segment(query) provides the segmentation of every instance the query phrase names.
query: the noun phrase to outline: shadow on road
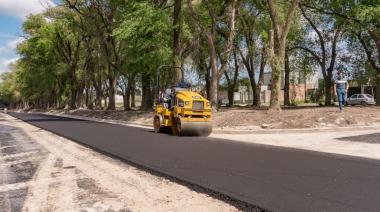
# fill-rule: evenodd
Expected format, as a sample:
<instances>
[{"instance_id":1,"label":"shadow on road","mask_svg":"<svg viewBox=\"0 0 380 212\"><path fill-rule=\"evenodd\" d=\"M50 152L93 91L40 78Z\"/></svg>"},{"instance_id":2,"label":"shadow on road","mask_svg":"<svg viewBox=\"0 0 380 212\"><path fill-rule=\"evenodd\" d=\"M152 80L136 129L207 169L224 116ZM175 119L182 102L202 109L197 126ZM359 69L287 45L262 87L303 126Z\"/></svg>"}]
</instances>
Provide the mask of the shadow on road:
<instances>
[{"instance_id":1,"label":"shadow on road","mask_svg":"<svg viewBox=\"0 0 380 212\"><path fill-rule=\"evenodd\" d=\"M357 142L374 143L380 143L380 133L373 133L371 134L362 135L356 136L344 137L338 138L338 140L347 141Z\"/></svg>"}]
</instances>

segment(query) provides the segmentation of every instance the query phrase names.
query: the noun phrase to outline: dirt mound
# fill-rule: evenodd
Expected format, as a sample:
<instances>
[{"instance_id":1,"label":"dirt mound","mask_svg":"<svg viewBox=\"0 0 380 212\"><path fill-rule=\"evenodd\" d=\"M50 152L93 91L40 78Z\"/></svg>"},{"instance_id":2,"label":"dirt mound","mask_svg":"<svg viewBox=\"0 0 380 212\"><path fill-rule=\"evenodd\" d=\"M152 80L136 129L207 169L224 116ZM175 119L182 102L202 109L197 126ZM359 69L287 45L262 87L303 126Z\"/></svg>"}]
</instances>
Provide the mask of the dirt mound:
<instances>
[{"instance_id":1,"label":"dirt mound","mask_svg":"<svg viewBox=\"0 0 380 212\"><path fill-rule=\"evenodd\" d=\"M347 107L343 113L340 113L337 107L326 107L304 108L299 108L285 109L280 112L264 110L246 109L225 109L217 113L214 117L214 126L222 128L259 128L282 129L305 128L328 127L336 126L340 127L351 126L365 126L377 124L380 124L380 107L358 107Z\"/></svg>"}]
</instances>

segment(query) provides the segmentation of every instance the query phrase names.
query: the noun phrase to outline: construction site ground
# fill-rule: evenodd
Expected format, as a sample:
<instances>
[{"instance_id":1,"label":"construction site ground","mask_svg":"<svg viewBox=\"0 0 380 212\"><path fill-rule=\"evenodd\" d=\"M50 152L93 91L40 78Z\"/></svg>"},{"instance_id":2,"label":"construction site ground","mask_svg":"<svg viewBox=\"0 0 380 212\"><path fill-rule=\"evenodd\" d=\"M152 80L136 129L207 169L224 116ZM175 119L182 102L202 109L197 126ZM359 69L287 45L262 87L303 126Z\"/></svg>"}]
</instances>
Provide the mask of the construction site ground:
<instances>
[{"instance_id":1,"label":"construction site ground","mask_svg":"<svg viewBox=\"0 0 380 212\"><path fill-rule=\"evenodd\" d=\"M368 126L375 126L380 125L380 107L376 106L351 106L345 108L344 112L340 113L338 107L297 107L284 109L280 112L267 110L267 108L254 108L244 107L222 108L216 113L213 114L213 123L215 131L221 130L225 131L232 130L246 130L277 129L293 129L345 127ZM147 111L132 110L128 111L118 110L114 111L100 110L91 110L79 109L75 110L51 110L47 113L61 115L62 114L102 119L106 119L124 121L132 124L147 125L152 126L152 120L153 112Z\"/></svg>"},{"instance_id":2,"label":"construction site ground","mask_svg":"<svg viewBox=\"0 0 380 212\"><path fill-rule=\"evenodd\" d=\"M165 211L180 211L184 209L188 211L238 211L238 208L207 194L176 183L162 177L153 175L116 159L97 153L90 149L4 114L0 114L0 136L1 162L2 170L0 190L0 206L7 211ZM217 131L210 136L214 138L227 139L232 141L258 145L273 146L337 154L338 155L380 160L379 151L380 108L375 106L371 107L364 107L359 106L346 108L344 113L340 113L336 107L305 108L286 109L281 112L275 112L262 109L238 108L224 108L214 115L214 126ZM43 111L57 116L80 117L90 120L124 124L128 123L150 128L153 112L136 111L93 111L80 109L71 111ZM264 133L228 133L228 129L232 131L245 129L252 132L262 131ZM295 130L308 128L305 132L287 132L286 129ZM333 130L320 132L314 129L331 129ZM70 193L70 195L59 195L62 193ZM271 129L275 133L268 134Z\"/></svg>"}]
</instances>

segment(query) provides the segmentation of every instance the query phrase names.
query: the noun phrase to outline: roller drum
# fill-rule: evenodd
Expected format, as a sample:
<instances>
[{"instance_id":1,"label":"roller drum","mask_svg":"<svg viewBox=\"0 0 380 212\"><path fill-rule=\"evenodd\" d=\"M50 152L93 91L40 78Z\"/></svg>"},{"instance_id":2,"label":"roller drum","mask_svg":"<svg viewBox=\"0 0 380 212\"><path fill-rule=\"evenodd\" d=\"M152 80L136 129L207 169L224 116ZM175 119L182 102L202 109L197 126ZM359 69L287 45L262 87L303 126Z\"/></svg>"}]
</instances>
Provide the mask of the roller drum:
<instances>
[{"instance_id":1,"label":"roller drum","mask_svg":"<svg viewBox=\"0 0 380 212\"><path fill-rule=\"evenodd\" d=\"M181 118L178 122L177 120L177 126L178 132L180 136L207 136L211 134L212 130L212 123L210 122L199 122L185 121Z\"/></svg>"}]
</instances>

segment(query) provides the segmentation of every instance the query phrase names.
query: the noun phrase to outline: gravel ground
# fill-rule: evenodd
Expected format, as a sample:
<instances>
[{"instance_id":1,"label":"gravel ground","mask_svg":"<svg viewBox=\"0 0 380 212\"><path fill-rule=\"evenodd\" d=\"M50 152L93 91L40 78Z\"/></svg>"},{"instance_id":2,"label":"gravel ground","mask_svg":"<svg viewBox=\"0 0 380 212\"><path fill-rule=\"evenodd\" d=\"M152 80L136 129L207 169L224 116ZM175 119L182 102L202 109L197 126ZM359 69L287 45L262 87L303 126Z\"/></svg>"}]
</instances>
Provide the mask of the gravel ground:
<instances>
[{"instance_id":1,"label":"gravel ground","mask_svg":"<svg viewBox=\"0 0 380 212\"><path fill-rule=\"evenodd\" d=\"M220 200L214 198L205 193L199 193L187 187L138 169L118 160L105 156L73 142L3 114L0 114L0 144L1 152L0 211L142 211L238 211L238 209Z\"/></svg>"},{"instance_id":2,"label":"gravel ground","mask_svg":"<svg viewBox=\"0 0 380 212\"><path fill-rule=\"evenodd\" d=\"M371 107L353 106L355 107L346 107L343 113L340 113L337 107L315 107L295 108L285 109L280 112L274 112L266 110L242 109L237 109L221 110L214 118L214 123L216 127L223 128L254 128L283 129L311 128L332 127L366 126L367 126L380 124L380 107L373 106Z\"/></svg>"},{"instance_id":3,"label":"gravel ground","mask_svg":"<svg viewBox=\"0 0 380 212\"><path fill-rule=\"evenodd\" d=\"M0 211L21 211L27 195L28 189L28 184L33 178L38 171L39 164L47 158L48 152L40 145L32 141L24 132L8 122L6 117L0 114L0 190Z\"/></svg>"}]
</instances>

